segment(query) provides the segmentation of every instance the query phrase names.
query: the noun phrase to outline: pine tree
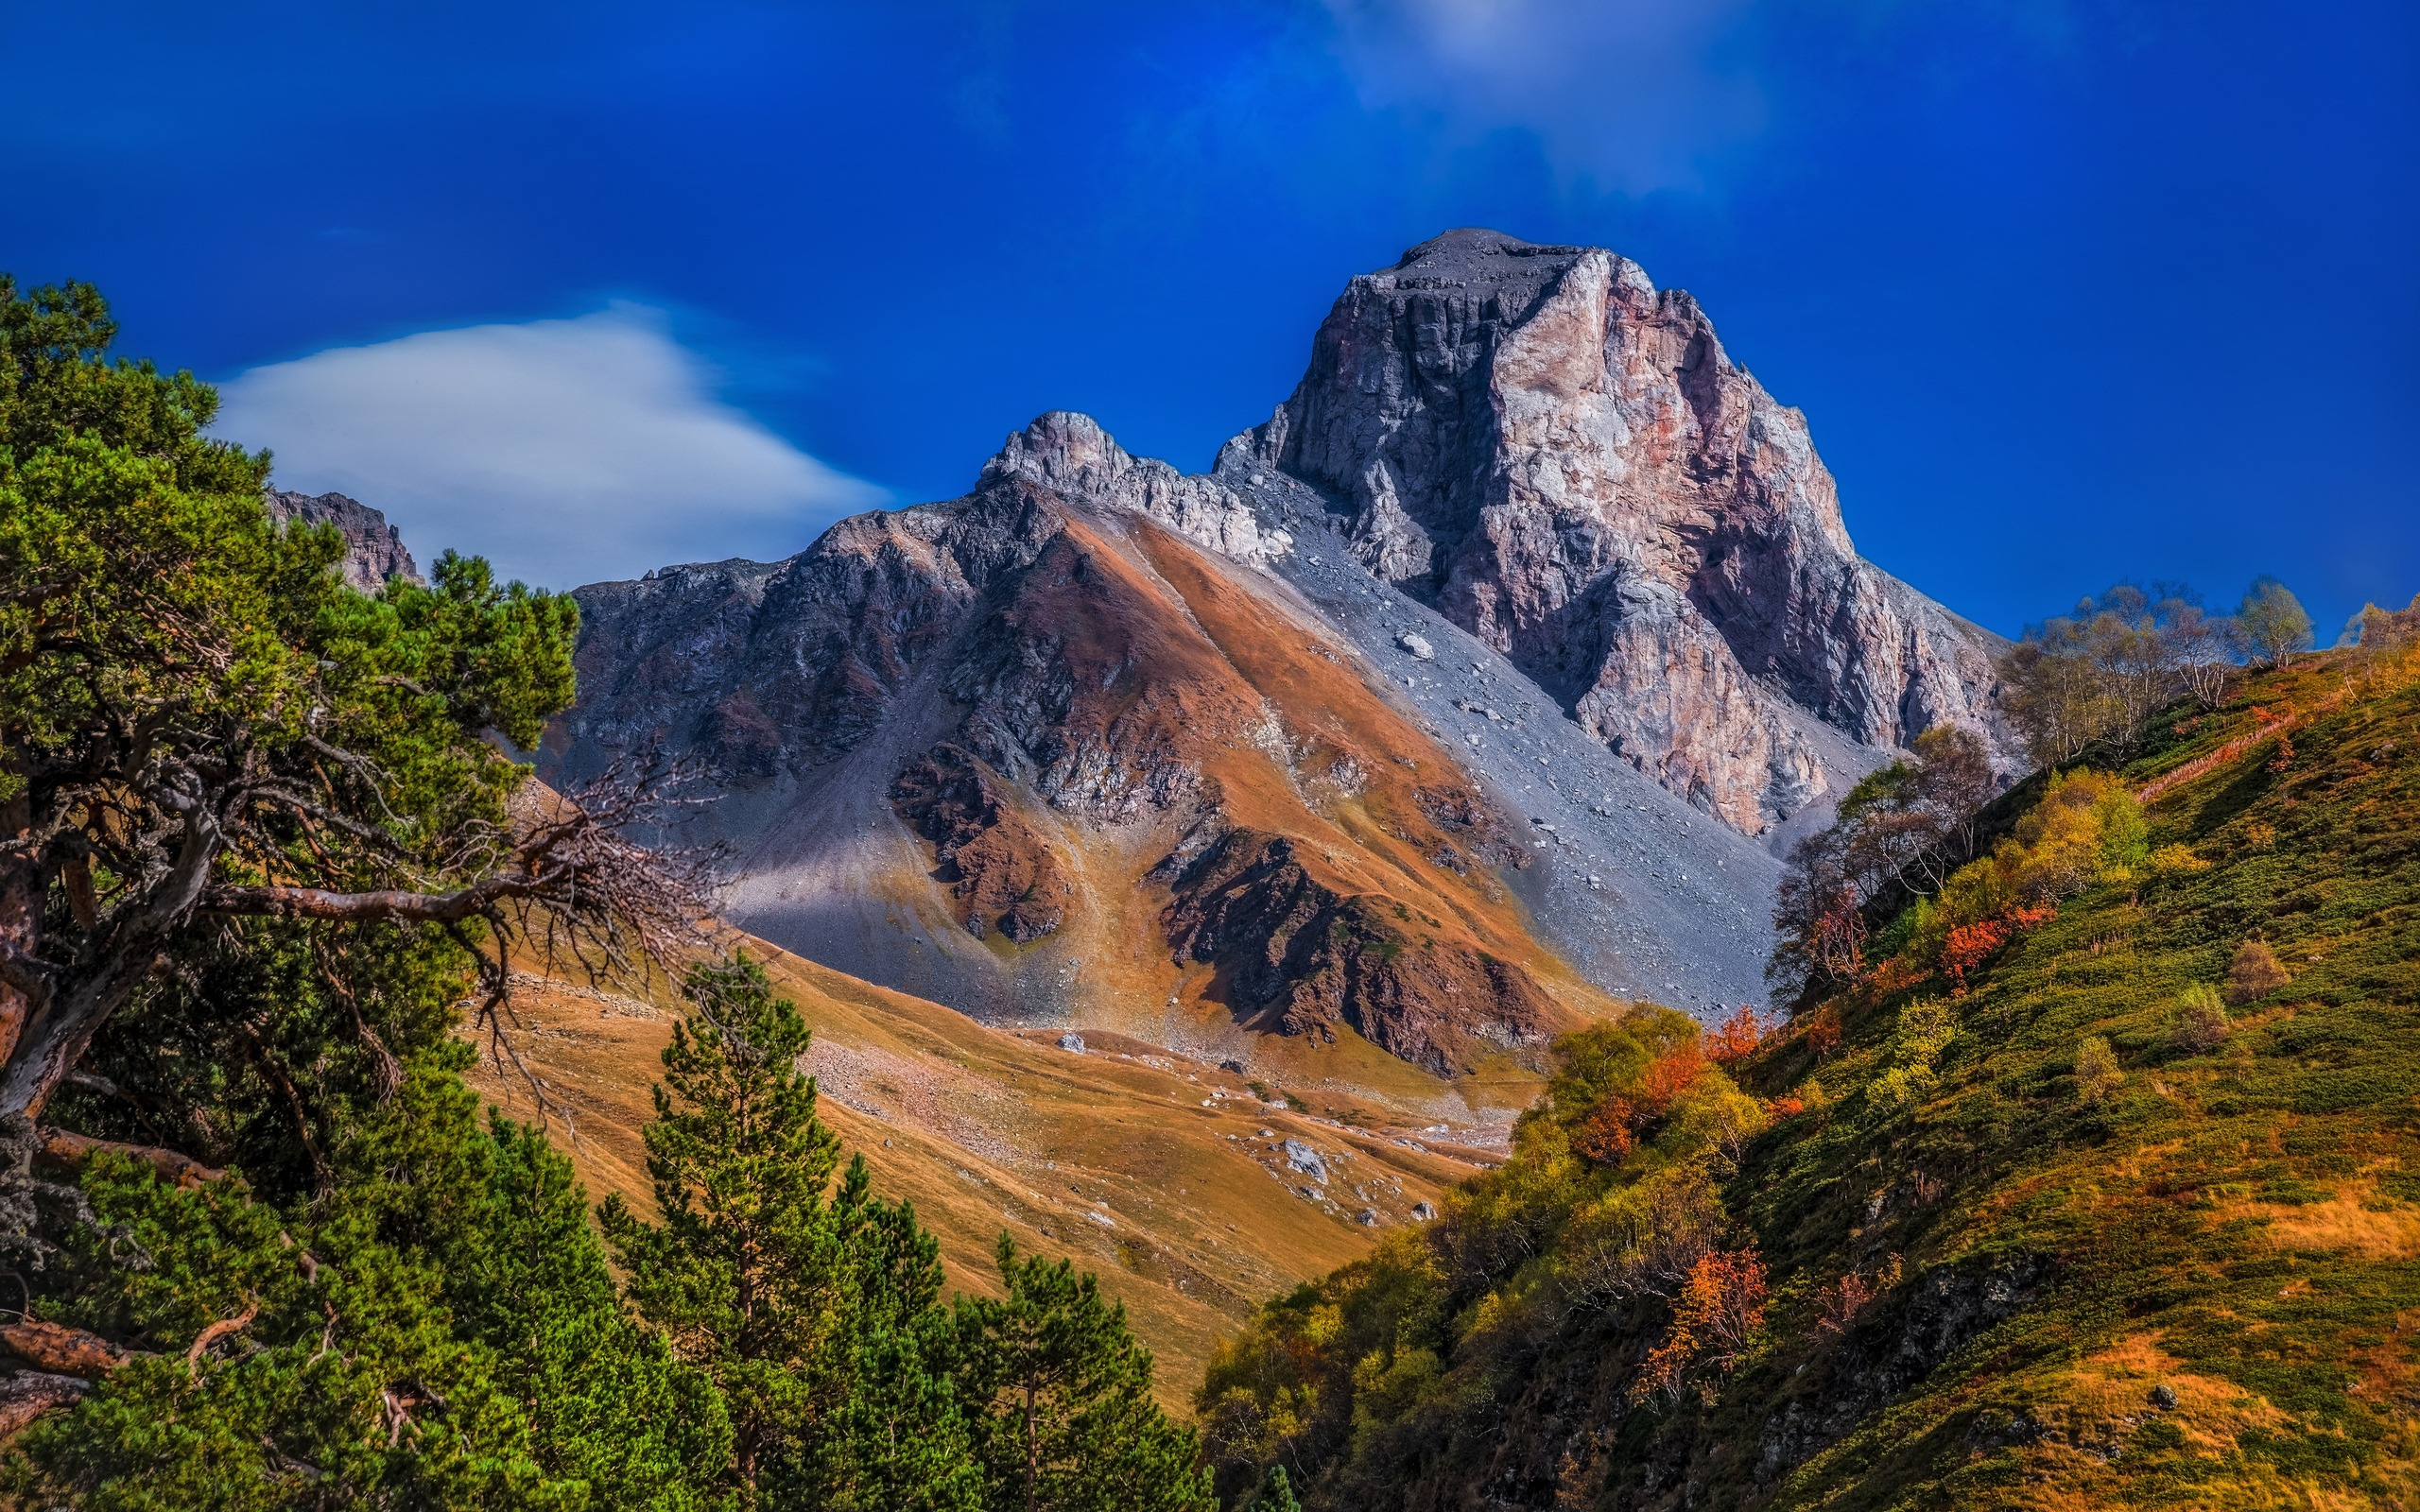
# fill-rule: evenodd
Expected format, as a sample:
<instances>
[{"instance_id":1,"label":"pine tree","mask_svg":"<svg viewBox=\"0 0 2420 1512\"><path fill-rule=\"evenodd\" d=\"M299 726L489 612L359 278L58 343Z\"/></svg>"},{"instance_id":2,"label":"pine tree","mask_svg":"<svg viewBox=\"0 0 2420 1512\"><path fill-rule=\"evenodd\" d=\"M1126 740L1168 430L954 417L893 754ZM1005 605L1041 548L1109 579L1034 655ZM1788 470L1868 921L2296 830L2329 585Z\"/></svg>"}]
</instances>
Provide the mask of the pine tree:
<instances>
[{"instance_id":1,"label":"pine tree","mask_svg":"<svg viewBox=\"0 0 2420 1512\"><path fill-rule=\"evenodd\" d=\"M89 1354L109 1348L120 1355L73 1410L38 1421L13 1447L6 1483L39 1505L65 1497L97 1512L248 1512L256 1508L578 1508L591 1503L581 1479L551 1470L497 1349L457 1326L453 1261L476 1249L486 1208L488 1156L453 1054L429 1053L406 1064L399 1092L332 1160L337 1178L325 1203L283 1210L259 1200L236 1175L179 1187L135 1157L107 1152L92 1160L83 1184L93 1221L70 1227L42 1277L33 1310ZM413 1190L426 1199L407 1213L401 1194Z\"/></svg>"},{"instance_id":2,"label":"pine tree","mask_svg":"<svg viewBox=\"0 0 2420 1512\"><path fill-rule=\"evenodd\" d=\"M1217 1505L1207 1470L1200 1467L1195 1434L1173 1423L1151 1398L1152 1358L1131 1338L1121 1305L1103 1301L1094 1275L1077 1275L1068 1262L1020 1256L1011 1238L1003 1232L994 1255L1008 1295L1004 1300L961 1297L957 1304L956 1378L984 1469L989 1512L1211 1512Z\"/></svg>"},{"instance_id":3,"label":"pine tree","mask_svg":"<svg viewBox=\"0 0 2420 1512\"><path fill-rule=\"evenodd\" d=\"M1242 1512L1303 1512L1302 1505L1294 1495L1288 1476L1282 1466L1271 1465L1258 1491Z\"/></svg>"},{"instance_id":4,"label":"pine tree","mask_svg":"<svg viewBox=\"0 0 2420 1512\"><path fill-rule=\"evenodd\" d=\"M942 1277L937 1241L917 1224L909 1205L883 1203L872 1195L870 1172L859 1158L851 1162L830 1205L833 1232L846 1262L839 1331L846 1357L830 1362L838 1388L825 1390L826 1404L801 1483L820 1504L840 1512L975 1512L981 1506L981 1476L946 1368L952 1338L951 1316L937 1305Z\"/></svg>"},{"instance_id":5,"label":"pine tree","mask_svg":"<svg viewBox=\"0 0 2420 1512\"><path fill-rule=\"evenodd\" d=\"M490 1220L458 1283L462 1324L499 1349L499 1376L519 1400L532 1425L534 1455L549 1474L587 1484L594 1507L674 1512L712 1507L715 1499L689 1481L689 1467L726 1460L732 1436L721 1400L700 1372L673 1359L665 1340L637 1327L623 1310L569 1162L537 1128L493 1116Z\"/></svg>"},{"instance_id":6,"label":"pine tree","mask_svg":"<svg viewBox=\"0 0 2420 1512\"><path fill-rule=\"evenodd\" d=\"M613 809L546 802L494 735L526 748L570 696L577 612L569 597L495 582L485 563L446 553L426 587L396 582L373 596L344 586L336 531L273 525L261 500L269 458L206 437L216 396L189 375L109 357L114 329L97 291L77 284L26 293L0 275L0 1265L23 1278L40 1371L0 1372L0 1425L15 1431L6 1475L36 1505L571 1507L588 1489L528 1413L512 1335L482 1336L458 1289L492 1236L493 1152L459 1074L469 1052L451 1039L473 971L501 994L507 945L532 914L587 942L671 944L695 916L681 889L612 828Z\"/></svg>"},{"instance_id":7,"label":"pine tree","mask_svg":"<svg viewBox=\"0 0 2420 1512\"><path fill-rule=\"evenodd\" d=\"M875 1199L861 1158L832 1190L839 1142L816 1117L814 1085L796 1069L809 1036L792 1003L776 995L760 966L742 957L727 967L699 967L683 985L694 1008L664 1054L666 1074L645 1141L661 1225L642 1222L615 1196L599 1211L607 1239L630 1275L626 1293L642 1316L668 1335L675 1354L710 1377L729 1414L734 1440L720 1480L742 1504L921 1509L972 1508L977 1486L949 1382L935 1366L939 1251L907 1209Z\"/></svg>"}]
</instances>

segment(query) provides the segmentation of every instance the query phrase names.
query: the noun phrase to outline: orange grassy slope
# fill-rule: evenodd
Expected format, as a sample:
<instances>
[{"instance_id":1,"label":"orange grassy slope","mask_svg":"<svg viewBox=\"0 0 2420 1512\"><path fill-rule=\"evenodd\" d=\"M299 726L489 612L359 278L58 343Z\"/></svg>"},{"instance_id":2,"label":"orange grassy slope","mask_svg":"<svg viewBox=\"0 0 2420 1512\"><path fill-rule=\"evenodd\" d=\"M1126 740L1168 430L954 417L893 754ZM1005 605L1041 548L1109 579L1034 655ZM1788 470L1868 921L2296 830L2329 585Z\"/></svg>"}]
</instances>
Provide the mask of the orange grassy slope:
<instances>
[{"instance_id":1,"label":"orange grassy slope","mask_svg":"<svg viewBox=\"0 0 2420 1512\"><path fill-rule=\"evenodd\" d=\"M1096 1036L1081 1056L1057 1047L1057 1033L1021 1035L986 1028L945 1007L866 984L757 941L749 945L782 990L798 1003L815 1036L807 1065L819 1079L821 1116L872 1165L878 1190L913 1202L921 1221L939 1237L951 1288L994 1292L991 1247L1004 1228L1023 1246L1098 1272L1158 1359L1160 1389L1174 1405L1199 1378L1213 1344L1265 1297L1363 1255L1384 1230L1414 1222L1412 1209L1491 1159L1485 1151L1390 1126L1383 1108L1334 1092L1315 1092L1304 1111L1262 1105L1237 1077L1132 1040ZM614 1191L647 1204L642 1129L674 1014L660 1004L527 974L515 983L524 1020L521 1051L572 1120L551 1125L595 1198ZM472 1080L511 1116L535 1118L531 1095L516 1073L483 1062ZM1290 1139L1311 1148L1325 1179L1293 1168L1283 1143Z\"/></svg>"}]
</instances>

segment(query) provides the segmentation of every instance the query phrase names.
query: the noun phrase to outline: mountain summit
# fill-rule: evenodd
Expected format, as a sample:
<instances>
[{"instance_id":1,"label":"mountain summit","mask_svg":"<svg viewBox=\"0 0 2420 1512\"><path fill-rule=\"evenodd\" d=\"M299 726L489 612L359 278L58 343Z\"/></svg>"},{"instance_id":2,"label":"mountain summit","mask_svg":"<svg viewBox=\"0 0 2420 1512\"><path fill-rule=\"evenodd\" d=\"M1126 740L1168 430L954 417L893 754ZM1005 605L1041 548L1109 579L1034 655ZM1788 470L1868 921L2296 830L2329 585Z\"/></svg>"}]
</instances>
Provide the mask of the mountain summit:
<instances>
[{"instance_id":1,"label":"mountain summit","mask_svg":"<svg viewBox=\"0 0 2420 1512\"><path fill-rule=\"evenodd\" d=\"M849 518L786 562L690 565L581 590L580 701L548 735L542 769L571 781L623 754L670 749L709 764L724 790L689 836L731 845L740 864L726 907L744 927L827 965L996 1021L1096 1024L1212 1057L1367 1081L1412 1069L1461 1083L1532 1063L1548 1035L1619 998L1651 998L1706 1015L1761 994L1777 847L1893 747L1944 721L1993 731L1992 638L1857 558L1803 422L1728 361L1696 304L1610 252L1456 231L1351 284L1322 328L1295 394L1199 475L1127 453L1090 417L1053 411L1009 438L963 498Z\"/></svg>"},{"instance_id":2,"label":"mountain summit","mask_svg":"<svg viewBox=\"0 0 2420 1512\"><path fill-rule=\"evenodd\" d=\"M1992 661L2003 643L1857 557L1802 413L1778 404L1726 353L1700 305L1685 292L1657 289L1639 265L1604 249L1535 245L1491 231L1461 229L1412 248L1392 268L1354 278L1316 335L1307 372L1269 421L1228 444L1220 472L1276 471L1317 489L1361 564L1505 654L1596 736L1689 801L1753 835L1822 796L1826 727L1868 747L1898 747L1943 722L1996 732Z\"/></svg>"}]
</instances>

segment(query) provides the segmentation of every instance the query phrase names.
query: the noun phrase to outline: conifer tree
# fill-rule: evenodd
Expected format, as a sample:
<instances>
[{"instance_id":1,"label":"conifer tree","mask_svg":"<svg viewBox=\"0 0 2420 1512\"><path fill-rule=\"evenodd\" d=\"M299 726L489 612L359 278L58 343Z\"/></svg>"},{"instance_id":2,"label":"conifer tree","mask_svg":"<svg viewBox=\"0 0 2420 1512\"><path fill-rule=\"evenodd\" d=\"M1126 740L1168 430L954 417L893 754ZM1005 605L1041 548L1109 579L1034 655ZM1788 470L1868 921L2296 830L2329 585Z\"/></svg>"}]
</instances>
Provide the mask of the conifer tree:
<instances>
[{"instance_id":1,"label":"conifer tree","mask_svg":"<svg viewBox=\"0 0 2420 1512\"><path fill-rule=\"evenodd\" d=\"M24 1504L108 1508L574 1507L639 1482L589 1449L628 1436L640 1464L652 1452L639 1425L579 1416L612 1394L572 1366L571 1336L609 1337L618 1306L577 1263L517 1276L510 1308L469 1295L521 1223L561 1224L560 1159L499 1151L478 1124L454 1030L475 973L500 995L506 941L531 917L605 951L685 938L686 894L612 828L613 812L551 801L491 735L527 747L571 695L572 601L493 580L484 562L445 554L426 587L394 582L373 596L344 585L336 531L272 524L262 501L268 458L205 437L216 396L189 375L109 357L114 329L97 291L78 284L23 293L0 275L0 1255L26 1284L10 1349L34 1368L0 1369L0 1431L15 1432L3 1474ZM553 1212L510 1212L515 1161Z\"/></svg>"},{"instance_id":2,"label":"conifer tree","mask_svg":"<svg viewBox=\"0 0 2420 1512\"><path fill-rule=\"evenodd\" d=\"M433 1050L406 1065L403 1087L333 1159L337 1178L324 1204L282 1210L257 1199L238 1175L175 1186L147 1163L118 1152L95 1156L83 1184L93 1219L68 1228L33 1300L40 1318L86 1355L116 1354L73 1411L41 1420L14 1446L6 1483L35 1504L143 1512L405 1505L434 1508L577 1508L588 1502L579 1478L552 1472L496 1349L457 1327L453 1262L476 1250L486 1211L488 1151L459 1076L459 1055Z\"/></svg>"},{"instance_id":3,"label":"conifer tree","mask_svg":"<svg viewBox=\"0 0 2420 1512\"><path fill-rule=\"evenodd\" d=\"M988 1512L1210 1512L1217 1504L1193 1433L1171 1422L1151 1397L1152 1358L1131 1338L1122 1305L1103 1301L1095 1276L1019 1253L1011 1236L1002 1233L994 1255L1008 1296L1002 1300L961 1297L957 1304L956 1378L984 1469Z\"/></svg>"},{"instance_id":4,"label":"conifer tree","mask_svg":"<svg viewBox=\"0 0 2420 1512\"><path fill-rule=\"evenodd\" d=\"M569 1162L537 1128L493 1116L491 1218L457 1286L463 1326L498 1348L500 1378L520 1400L532 1425L534 1455L549 1474L587 1484L593 1507L692 1512L717 1503L690 1476L693 1466L718 1464L728 1457L731 1430L720 1400L700 1372L673 1359L663 1338L640 1329L624 1312Z\"/></svg>"},{"instance_id":5,"label":"conifer tree","mask_svg":"<svg viewBox=\"0 0 2420 1512\"><path fill-rule=\"evenodd\" d=\"M1294 1495L1288 1476L1282 1466L1271 1465L1257 1493L1243 1512L1303 1512L1301 1503Z\"/></svg>"},{"instance_id":6,"label":"conifer tree","mask_svg":"<svg viewBox=\"0 0 2420 1512\"><path fill-rule=\"evenodd\" d=\"M742 956L727 967L698 967L683 985L693 1006L663 1056L666 1073L645 1140L661 1225L643 1222L616 1195L599 1211L606 1237L630 1274L626 1293L642 1316L667 1334L676 1356L704 1371L724 1402L734 1437L718 1479L743 1507L787 1504L947 1510L972 1506L976 1489L953 1393L930 1365L940 1272L937 1247L907 1209L875 1199L861 1158L832 1190L839 1142L815 1116L815 1087L796 1067L809 1036L792 1003L776 995L761 967Z\"/></svg>"}]
</instances>

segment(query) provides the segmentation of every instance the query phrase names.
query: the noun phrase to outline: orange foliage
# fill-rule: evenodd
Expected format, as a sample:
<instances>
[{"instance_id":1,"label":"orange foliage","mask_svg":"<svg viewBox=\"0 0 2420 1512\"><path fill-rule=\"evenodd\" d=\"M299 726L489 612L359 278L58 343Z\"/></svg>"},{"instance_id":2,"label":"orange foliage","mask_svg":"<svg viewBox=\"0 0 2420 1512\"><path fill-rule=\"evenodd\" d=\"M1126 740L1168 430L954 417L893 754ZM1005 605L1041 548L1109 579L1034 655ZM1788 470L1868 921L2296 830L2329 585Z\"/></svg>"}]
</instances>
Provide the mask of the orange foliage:
<instances>
[{"instance_id":1,"label":"orange foliage","mask_svg":"<svg viewBox=\"0 0 2420 1512\"><path fill-rule=\"evenodd\" d=\"M1806 1021L1801 1035L1807 1046L1819 1059L1826 1058L1841 1043L1842 1028L1837 1010L1828 1005Z\"/></svg>"},{"instance_id":2,"label":"orange foliage","mask_svg":"<svg viewBox=\"0 0 2420 1512\"><path fill-rule=\"evenodd\" d=\"M1596 1106L1572 1132L1571 1144L1575 1151L1600 1163L1615 1163L1629 1154L1640 1136L1669 1114L1675 1103L1707 1074L1711 1064L1695 1040L1679 1045L1651 1061L1630 1091L1608 1095Z\"/></svg>"},{"instance_id":3,"label":"orange foliage","mask_svg":"<svg viewBox=\"0 0 2420 1512\"><path fill-rule=\"evenodd\" d=\"M1956 994L1962 995L1966 989L1966 973L1981 963L2007 942L2012 932L2003 919L1987 919L1975 923L1954 927L1948 933L1942 954L1942 968L1956 982Z\"/></svg>"},{"instance_id":4,"label":"orange foliage","mask_svg":"<svg viewBox=\"0 0 2420 1512\"><path fill-rule=\"evenodd\" d=\"M1714 1251L1700 1259L1691 1269L1675 1302L1670 1335L1650 1355L1631 1391L1634 1402L1659 1398L1668 1402L1677 1399L1687 1371L1700 1363L1710 1362L1728 1372L1745 1350L1750 1337L1762 1323L1769 1288L1766 1268L1752 1250Z\"/></svg>"},{"instance_id":5,"label":"orange foliage","mask_svg":"<svg viewBox=\"0 0 2420 1512\"><path fill-rule=\"evenodd\" d=\"M1651 1118L1660 1118L1668 1113L1673 1104L1706 1074L1709 1062L1699 1043L1693 1040L1675 1047L1651 1062L1642 1076L1634 1097L1641 1112Z\"/></svg>"},{"instance_id":6,"label":"orange foliage","mask_svg":"<svg viewBox=\"0 0 2420 1512\"><path fill-rule=\"evenodd\" d=\"M1630 1153L1635 1143L1631 1125L1634 1109L1628 1099L1615 1095L1606 1099L1596 1107L1572 1133L1571 1143L1574 1150L1587 1159L1605 1164L1616 1163Z\"/></svg>"},{"instance_id":7,"label":"orange foliage","mask_svg":"<svg viewBox=\"0 0 2420 1512\"><path fill-rule=\"evenodd\" d=\"M1769 1116L1776 1119L1797 1115L1805 1110L1804 1100L1794 1094L1785 1094L1767 1101L1764 1106Z\"/></svg>"},{"instance_id":8,"label":"orange foliage","mask_svg":"<svg viewBox=\"0 0 2420 1512\"><path fill-rule=\"evenodd\" d=\"M1708 1056L1715 1063L1727 1069L1753 1052L1762 1040L1763 1035L1754 1007L1744 1004L1708 1036Z\"/></svg>"},{"instance_id":9,"label":"orange foliage","mask_svg":"<svg viewBox=\"0 0 2420 1512\"><path fill-rule=\"evenodd\" d=\"M1950 929L1942 952L1942 968L1956 981L1955 995L1962 996L1967 989L1966 974L2020 934L2032 930L2055 917L2055 906L2045 904L2031 907L2011 907L1997 917Z\"/></svg>"},{"instance_id":10,"label":"orange foliage","mask_svg":"<svg viewBox=\"0 0 2420 1512\"><path fill-rule=\"evenodd\" d=\"M1886 997L1914 986L1921 979L1920 969L1906 956L1894 955L1881 962L1870 972L1863 985L1876 998Z\"/></svg>"}]
</instances>

